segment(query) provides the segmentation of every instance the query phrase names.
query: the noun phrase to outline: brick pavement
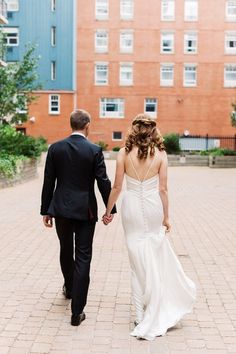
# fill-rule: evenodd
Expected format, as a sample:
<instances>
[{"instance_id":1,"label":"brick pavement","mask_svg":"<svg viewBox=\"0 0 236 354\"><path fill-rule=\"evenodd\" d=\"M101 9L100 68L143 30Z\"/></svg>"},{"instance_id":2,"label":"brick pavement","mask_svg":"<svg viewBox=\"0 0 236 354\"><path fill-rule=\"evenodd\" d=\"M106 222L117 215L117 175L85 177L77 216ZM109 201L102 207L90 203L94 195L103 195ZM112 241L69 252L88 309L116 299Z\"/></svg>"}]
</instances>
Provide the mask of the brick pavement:
<instances>
[{"instance_id":1,"label":"brick pavement","mask_svg":"<svg viewBox=\"0 0 236 354\"><path fill-rule=\"evenodd\" d=\"M38 214L42 174L41 166L39 179L0 191L0 354L48 353L53 354L160 354L217 354L236 353L236 277L235 273L236 265L236 220L235 216L236 204L236 169L220 170L212 170L208 168L182 167L173 167L169 169L169 183L173 231L168 237L186 272L196 282L198 289L198 297L193 313L187 315L163 337L159 337L153 342L139 341L129 336L129 332L133 325L134 313L130 298L129 268L119 213L115 218L112 224L106 227L98 223L95 235L91 285L86 309L87 319L78 328L70 326L70 302L64 299L61 292L62 281L58 257L59 246L54 230L45 229ZM110 177L114 174L115 161L107 161Z\"/></svg>"}]
</instances>

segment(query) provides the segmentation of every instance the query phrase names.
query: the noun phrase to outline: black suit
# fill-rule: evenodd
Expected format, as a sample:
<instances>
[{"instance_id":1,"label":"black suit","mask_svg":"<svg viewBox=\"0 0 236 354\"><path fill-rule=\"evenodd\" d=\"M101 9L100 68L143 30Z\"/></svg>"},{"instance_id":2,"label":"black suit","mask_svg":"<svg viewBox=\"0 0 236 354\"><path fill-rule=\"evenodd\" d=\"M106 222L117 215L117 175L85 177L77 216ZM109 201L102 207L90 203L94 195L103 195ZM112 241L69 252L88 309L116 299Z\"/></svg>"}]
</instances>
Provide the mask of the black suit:
<instances>
[{"instance_id":1,"label":"black suit","mask_svg":"<svg viewBox=\"0 0 236 354\"><path fill-rule=\"evenodd\" d=\"M94 188L95 178L99 189L106 206L108 200L111 188L110 180L108 179L102 151L100 147L88 141L85 137L76 134L55 143L51 145L48 151L45 168L42 196L41 214L55 217L56 228L60 243L61 248L60 253L60 260L62 272L64 276L66 288L72 292L72 314L81 314L86 303L89 281L89 273L92 254L92 244L95 224L98 219L97 212L97 203ZM73 243L74 245L73 235L75 235L75 260L73 256L74 250ZM115 207L112 212L116 212Z\"/></svg>"}]
</instances>

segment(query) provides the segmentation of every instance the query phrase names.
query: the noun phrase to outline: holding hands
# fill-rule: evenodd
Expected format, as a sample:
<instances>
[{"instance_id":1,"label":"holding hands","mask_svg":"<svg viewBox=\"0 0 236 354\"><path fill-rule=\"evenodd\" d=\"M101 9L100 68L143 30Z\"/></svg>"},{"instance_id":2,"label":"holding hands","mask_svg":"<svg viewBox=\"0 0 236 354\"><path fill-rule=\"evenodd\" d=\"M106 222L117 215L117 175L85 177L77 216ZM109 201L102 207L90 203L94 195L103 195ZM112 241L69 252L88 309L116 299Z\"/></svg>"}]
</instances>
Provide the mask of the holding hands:
<instances>
[{"instance_id":1,"label":"holding hands","mask_svg":"<svg viewBox=\"0 0 236 354\"><path fill-rule=\"evenodd\" d=\"M104 225L108 225L113 219L114 215L113 214L109 214L105 213L102 218L102 220L104 224Z\"/></svg>"}]
</instances>

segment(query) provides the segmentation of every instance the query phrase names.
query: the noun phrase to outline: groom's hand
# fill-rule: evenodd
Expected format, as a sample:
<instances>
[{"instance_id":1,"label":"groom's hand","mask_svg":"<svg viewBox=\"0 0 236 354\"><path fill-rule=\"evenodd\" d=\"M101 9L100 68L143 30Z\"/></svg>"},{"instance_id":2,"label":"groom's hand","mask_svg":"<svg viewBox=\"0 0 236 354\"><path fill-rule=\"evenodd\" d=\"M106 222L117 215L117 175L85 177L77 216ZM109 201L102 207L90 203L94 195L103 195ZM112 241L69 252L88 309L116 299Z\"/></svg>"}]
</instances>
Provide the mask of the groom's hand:
<instances>
[{"instance_id":1,"label":"groom's hand","mask_svg":"<svg viewBox=\"0 0 236 354\"><path fill-rule=\"evenodd\" d=\"M53 218L50 216L49 215L45 215L44 217L43 215L43 222L46 227L48 227L52 228L53 226Z\"/></svg>"},{"instance_id":2,"label":"groom's hand","mask_svg":"<svg viewBox=\"0 0 236 354\"><path fill-rule=\"evenodd\" d=\"M104 225L108 225L113 219L114 215L112 214L108 215L104 214L102 218L102 220L104 224Z\"/></svg>"}]
</instances>

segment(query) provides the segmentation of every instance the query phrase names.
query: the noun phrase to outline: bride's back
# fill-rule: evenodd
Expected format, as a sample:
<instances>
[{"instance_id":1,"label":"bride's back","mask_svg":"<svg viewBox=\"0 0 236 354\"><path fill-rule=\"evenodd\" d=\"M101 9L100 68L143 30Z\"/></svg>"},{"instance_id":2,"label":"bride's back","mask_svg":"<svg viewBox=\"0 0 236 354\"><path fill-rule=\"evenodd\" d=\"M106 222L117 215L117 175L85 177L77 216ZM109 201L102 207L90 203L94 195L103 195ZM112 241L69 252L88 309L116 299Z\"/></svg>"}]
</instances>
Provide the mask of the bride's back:
<instances>
[{"instance_id":1,"label":"bride's back","mask_svg":"<svg viewBox=\"0 0 236 354\"><path fill-rule=\"evenodd\" d=\"M127 155L126 153L125 164L125 172L128 176L141 181L149 179L157 175L158 175L161 163L163 156L163 152L161 151L157 148L155 148L155 151L154 156L150 156L150 150L147 156L147 158L142 159L138 158L138 147L134 146L132 149Z\"/></svg>"}]
</instances>

